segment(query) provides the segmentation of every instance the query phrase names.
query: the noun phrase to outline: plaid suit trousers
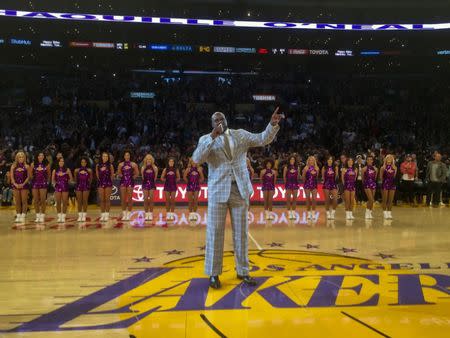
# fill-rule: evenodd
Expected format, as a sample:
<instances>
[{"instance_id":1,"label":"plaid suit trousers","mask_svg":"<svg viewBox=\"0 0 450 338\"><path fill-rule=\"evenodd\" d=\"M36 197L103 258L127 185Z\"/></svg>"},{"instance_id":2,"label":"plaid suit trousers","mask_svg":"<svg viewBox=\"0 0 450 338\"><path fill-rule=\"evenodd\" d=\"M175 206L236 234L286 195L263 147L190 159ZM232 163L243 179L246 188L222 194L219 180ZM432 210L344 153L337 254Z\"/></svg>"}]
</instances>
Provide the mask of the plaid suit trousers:
<instances>
[{"instance_id":1,"label":"plaid suit trousers","mask_svg":"<svg viewBox=\"0 0 450 338\"><path fill-rule=\"evenodd\" d=\"M228 210L230 211L233 235L234 252L235 260L236 270L239 275L248 275L249 271L248 252L248 221L247 217L248 205L248 200L242 198L236 183L234 181L231 185L230 196L227 202L223 203L217 203L209 202L208 206L206 239L205 269L205 273L210 276L220 275L222 271L224 240L224 234L226 218Z\"/></svg>"}]
</instances>

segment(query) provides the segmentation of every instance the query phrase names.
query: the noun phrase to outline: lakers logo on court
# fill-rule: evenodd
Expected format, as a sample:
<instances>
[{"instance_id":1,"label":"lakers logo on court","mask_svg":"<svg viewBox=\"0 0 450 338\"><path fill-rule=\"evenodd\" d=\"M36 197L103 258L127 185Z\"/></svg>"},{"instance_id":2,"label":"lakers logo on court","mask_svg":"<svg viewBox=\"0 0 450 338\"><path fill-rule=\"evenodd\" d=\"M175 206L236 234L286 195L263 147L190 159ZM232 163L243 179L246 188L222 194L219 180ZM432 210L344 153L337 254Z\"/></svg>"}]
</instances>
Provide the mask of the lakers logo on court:
<instances>
[{"instance_id":1,"label":"lakers logo on court","mask_svg":"<svg viewBox=\"0 0 450 338\"><path fill-rule=\"evenodd\" d=\"M204 257L200 255L170 262L158 267L129 269L137 272L129 277L35 319L12 328L7 332L76 331L87 331L124 329L136 337L185 337L223 337L294 337L296 332L309 337L323 337L326 331L330 337L401 337L413 332L415 336L427 336L440 337L449 328L450 294L449 263L389 263L372 261L361 258L316 252L289 250L250 251L252 274L259 282L257 287L244 286L235 278L233 253L226 253L224 261L223 288L219 290L208 289L208 278L203 274Z\"/></svg>"}]
</instances>

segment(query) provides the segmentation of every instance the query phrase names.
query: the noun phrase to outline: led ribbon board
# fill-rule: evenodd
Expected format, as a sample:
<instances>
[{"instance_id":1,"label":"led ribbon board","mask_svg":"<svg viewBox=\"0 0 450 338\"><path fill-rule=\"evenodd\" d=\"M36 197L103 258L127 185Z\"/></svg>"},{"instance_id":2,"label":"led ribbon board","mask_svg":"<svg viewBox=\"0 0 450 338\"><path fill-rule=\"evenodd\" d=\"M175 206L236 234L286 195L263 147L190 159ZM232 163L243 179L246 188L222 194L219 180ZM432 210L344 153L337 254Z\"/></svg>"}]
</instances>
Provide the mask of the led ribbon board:
<instances>
[{"instance_id":1,"label":"led ribbon board","mask_svg":"<svg viewBox=\"0 0 450 338\"><path fill-rule=\"evenodd\" d=\"M259 28L280 29L301 29L324 30L372 31L383 31L387 30L402 31L410 31L431 30L450 29L450 23L412 24L358 24L324 23L298 22L250 21L183 18L153 17L142 16L94 14L64 13L10 10L4 9L0 9L0 16L27 19L27 18L57 20L93 21L100 22L119 22L136 23L159 24L185 25L200 26L223 27Z\"/></svg>"}]
</instances>

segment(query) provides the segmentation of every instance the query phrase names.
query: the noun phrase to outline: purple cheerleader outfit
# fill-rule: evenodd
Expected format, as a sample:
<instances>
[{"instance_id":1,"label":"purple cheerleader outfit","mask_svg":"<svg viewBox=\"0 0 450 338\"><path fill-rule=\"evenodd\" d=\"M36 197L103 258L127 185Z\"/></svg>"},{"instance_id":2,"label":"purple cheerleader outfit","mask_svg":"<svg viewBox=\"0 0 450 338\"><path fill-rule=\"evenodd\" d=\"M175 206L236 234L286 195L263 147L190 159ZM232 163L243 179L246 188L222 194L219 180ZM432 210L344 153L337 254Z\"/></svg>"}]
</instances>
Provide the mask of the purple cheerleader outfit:
<instances>
[{"instance_id":1,"label":"purple cheerleader outfit","mask_svg":"<svg viewBox=\"0 0 450 338\"><path fill-rule=\"evenodd\" d=\"M395 171L392 167L391 165L387 165L385 169L384 170L383 176L382 189L385 190L396 190L395 181Z\"/></svg>"},{"instance_id":2,"label":"purple cheerleader outfit","mask_svg":"<svg viewBox=\"0 0 450 338\"><path fill-rule=\"evenodd\" d=\"M313 190L317 189L317 172L314 166L310 166L307 170L306 172L304 185L304 189L309 190Z\"/></svg>"},{"instance_id":3,"label":"purple cheerleader outfit","mask_svg":"<svg viewBox=\"0 0 450 338\"><path fill-rule=\"evenodd\" d=\"M23 184L28 177L28 172L25 166L26 165L22 163L18 163L16 167L13 172L15 182L17 183L15 184ZM13 189L18 190L27 189L29 188L28 184L27 184L22 187L24 188L15 188L17 187L13 186Z\"/></svg>"},{"instance_id":4,"label":"purple cheerleader outfit","mask_svg":"<svg viewBox=\"0 0 450 338\"><path fill-rule=\"evenodd\" d=\"M367 166L366 169L364 176L364 189L368 189L375 190L376 188L376 171L374 167L372 166Z\"/></svg>"},{"instance_id":5,"label":"purple cheerleader outfit","mask_svg":"<svg viewBox=\"0 0 450 338\"><path fill-rule=\"evenodd\" d=\"M155 180L155 172L152 166L150 165L149 165L144 169L142 186L144 190L152 190L156 189Z\"/></svg>"},{"instance_id":6,"label":"purple cheerleader outfit","mask_svg":"<svg viewBox=\"0 0 450 338\"><path fill-rule=\"evenodd\" d=\"M199 173L197 167L191 167L191 168L187 176L188 178L187 191L193 192L200 191Z\"/></svg>"},{"instance_id":7,"label":"purple cheerleader outfit","mask_svg":"<svg viewBox=\"0 0 450 338\"><path fill-rule=\"evenodd\" d=\"M333 166L326 166L324 174L324 178L323 189L329 190L333 190L337 189L336 178L336 174L334 169Z\"/></svg>"},{"instance_id":8,"label":"purple cheerleader outfit","mask_svg":"<svg viewBox=\"0 0 450 338\"><path fill-rule=\"evenodd\" d=\"M112 187L111 170L110 168L111 166L109 162L107 163L102 163L97 165L98 176L98 188L105 188Z\"/></svg>"},{"instance_id":9,"label":"purple cheerleader outfit","mask_svg":"<svg viewBox=\"0 0 450 338\"><path fill-rule=\"evenodd\" d=\"M347 168L347 169L344 176L344 190L351 191L355 191L356 172L355 171L353 168Z\"/></svg>"},{"instance_id":10,"label":"purple cheerleader outfit","mask_svg":"<svg viewBox=\"0 0 450 338\"><path fill-rule=\"evenodd\" d=\"M289 165L287 169L286 178L285 190L295 190L299 189L298 174L298 168L292 165Z\"/></svg>"},{"instance_id":11,"label":"purple cheerleader outfit","mask_svg":"<svg viewBox=\"0 0 450 338\"><path fill-rule=\"evenodd\" d=\"M272 169L266 169L266 171L263 177L263 180L262 191L274 191L275 189L274 174Z\"/></svg>"},{"instance_id":12,"label":"purple cheerleader outfit","mask_svg":"<svg viewBox=\"0 0 450 338\"><path fill-rule=\"evenodd\" d=\"M55 187L55 192L68 192L69 190L69 175L66 168L58 168L55 173L55 182L56 180Z\"/></svg>"},{"instance_id":13,"label":"purple cheerleader outfit","mask_svg":"<svg viewBox=\"0 0 450 338\"><path fill-rule=\"evenodd\" d=\"M166 178L164 186L164 191L169 192L173 192L177 191L176 178L176 172L175 168L171 167L168 167L166 171Z\"/></svg>"},{"instance_id":14,"label":"purple cheerleader outfit","mask_svg":"<svg viewBox=\"0 0 450 338\"><path fill-rule=\"evenodd\" d=\"M90 189L90 183L89 185L90 178L90 174L87 168L85 167L80 167L77 174L77 180L76 191L89 191Z\"/></svg>"},{"instance_id":15,"label":"purple cheerleader outfit","mask_svg":"<svg viewBox=\"0 0 450 338\"><path fill-rule=\"evenodd\" d=\"M42 163L38 163L37 165L35 164L33 168L33 176L32 189L47 189L48 185L48 174L46 166Z\"/></svg>"},{"instance_id":16,"label":"purple cheerleader outfit","mask_svg":"<svg viewBox=\"0 0 450 338\"><path fill-rule=\"evenodd\" d=\"M123 164L121 171L121 175L120 186L123 187L134 187L133 170L133 169L132 165L130 161L124 161Z\"/></svg>"}]
</instances>

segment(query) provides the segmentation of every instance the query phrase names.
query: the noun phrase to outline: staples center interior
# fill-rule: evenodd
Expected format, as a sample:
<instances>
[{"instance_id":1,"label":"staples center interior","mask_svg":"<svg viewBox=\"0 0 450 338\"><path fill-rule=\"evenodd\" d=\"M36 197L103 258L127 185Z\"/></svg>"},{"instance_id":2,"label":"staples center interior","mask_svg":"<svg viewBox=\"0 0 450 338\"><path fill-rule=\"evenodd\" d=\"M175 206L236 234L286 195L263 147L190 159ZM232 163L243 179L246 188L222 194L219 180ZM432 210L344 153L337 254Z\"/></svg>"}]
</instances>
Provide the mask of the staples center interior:
<instances>
[{"instance_id":1,"label":"staples center interior","mask_svg":"<svg viewBox=\"0 0 450 338\"><path fill-rule=\"evenodd\" d=\"M372 2L325 0L239 0L101 1L97 2L32 0L22 3L6 0L0 4L0 287L0 337L103 337L107 338L184 337L447 337L450 327L450 103L448 92L450 88L449 1L383 0ZM221 252L219 228L225 226L222 269L215 280L211 260Z\"/></svg>"}]
</instances>

